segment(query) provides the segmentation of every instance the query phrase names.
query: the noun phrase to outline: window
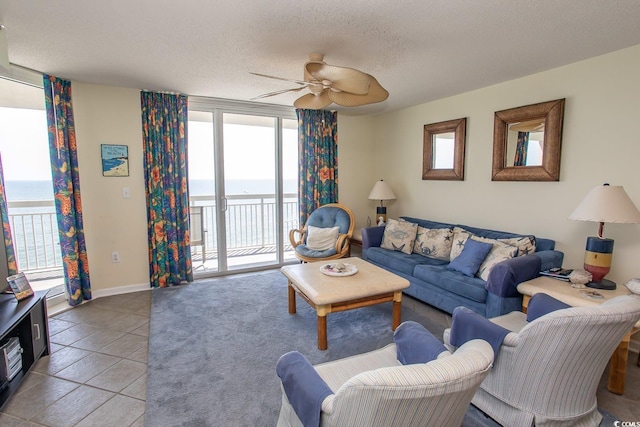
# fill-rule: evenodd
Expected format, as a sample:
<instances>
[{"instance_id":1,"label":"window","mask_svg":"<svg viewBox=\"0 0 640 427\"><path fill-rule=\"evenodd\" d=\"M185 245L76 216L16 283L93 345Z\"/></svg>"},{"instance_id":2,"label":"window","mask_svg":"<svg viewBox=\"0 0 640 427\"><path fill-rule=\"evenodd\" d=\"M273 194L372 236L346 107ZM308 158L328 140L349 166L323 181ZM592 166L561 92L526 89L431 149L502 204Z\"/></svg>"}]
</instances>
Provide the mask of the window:
<instances>
[{"instance_id":1,"label":"window","mask_svg":"<svg viewBox=\"0 0 640 427\"><path fill-rule=\"evenodd\" d=\"M44 94L41 87L4 78L0 78L0 153L2 157L6 195L15 253L19 270L25 273L34 289L50 289L49 298L63 294L63 273L52 187Z\"/></svg>"}]
</instances>

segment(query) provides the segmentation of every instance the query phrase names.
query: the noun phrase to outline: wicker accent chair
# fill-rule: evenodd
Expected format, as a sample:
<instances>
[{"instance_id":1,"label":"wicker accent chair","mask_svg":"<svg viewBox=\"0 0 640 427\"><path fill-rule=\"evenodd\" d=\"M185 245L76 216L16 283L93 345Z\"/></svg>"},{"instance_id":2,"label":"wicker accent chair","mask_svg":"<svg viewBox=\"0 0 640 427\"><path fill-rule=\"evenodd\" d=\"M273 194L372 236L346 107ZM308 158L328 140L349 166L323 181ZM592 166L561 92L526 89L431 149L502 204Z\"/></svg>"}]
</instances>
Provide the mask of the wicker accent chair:
<instances>
[{"instance_id":1,"label":"wicker accent chair","mask_svg":"<svg viewBox=\"0 0 640 427\"><path fill-rule=\"evenodd\" d=\"M311 262L332 260L350 256L350 240L353 234L355 223L353 212L347 206L336 203L321 206L312 212L302 230L294 229L289 231L289 237L291 244L294 249L296 257L303 262ZM311 248L307 245L309 233L309 227L315 227L319 229L326 229L338 227L338 234L334 245L326 249L319 250Z\"/></svg>"},{"instance_id":2,"label":"wicker accent chair","mask_svg":"<svg viewBox=\"0 0 640 427\"><path fill-rule=\"evenodd\" d=\"M507 330L503 342L496 354L494 365L472 400L475 406L502 425L515 427L583 425L598 426L602 418L597 408L596 389L612 353L640 318L640 297L629 295L622 295L595 306L562 308L527 321L527 314L515 312L489 319L472 319L473 326L466 323L460 327L468 330L483 323L497 325ZM444 342L450 350L453 334L451 328L444 331ZM537 294L529 302L528 313L532 314L532 306Z\"/></svg>"}]
</instances>

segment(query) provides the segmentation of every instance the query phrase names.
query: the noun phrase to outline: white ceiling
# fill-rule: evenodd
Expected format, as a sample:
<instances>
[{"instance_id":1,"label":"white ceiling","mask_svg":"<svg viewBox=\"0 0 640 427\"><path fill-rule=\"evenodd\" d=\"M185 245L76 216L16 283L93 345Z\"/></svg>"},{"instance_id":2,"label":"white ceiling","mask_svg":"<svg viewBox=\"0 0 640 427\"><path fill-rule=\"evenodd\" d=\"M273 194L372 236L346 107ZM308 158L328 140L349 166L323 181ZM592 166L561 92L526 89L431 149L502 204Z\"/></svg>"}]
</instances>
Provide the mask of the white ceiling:
<instances>
[{"instance_id":1,"label":"white ceiling","mask_svg":"<svg viewBox=\"0 0 640 427\"><path fill-rule=\"evenodd\" d=\"M0 0L0 22L5 25L11 63L75 81L249 101L260 94L296 86L287 82L262 78L248 74L255 72L291 78L302 78L303 66L310 52L324 53L326 63L355 68L373 75L391 94L386 102L348 110L355 114L377 114L438 99L549 69L640 43L640 0L386 0L334 0L314 1L292 0L157 0L153 1L131 0L86 1L78 0ZM260 101L290 106L299 93L268 98Z\"/></svg>"}]
</instances>

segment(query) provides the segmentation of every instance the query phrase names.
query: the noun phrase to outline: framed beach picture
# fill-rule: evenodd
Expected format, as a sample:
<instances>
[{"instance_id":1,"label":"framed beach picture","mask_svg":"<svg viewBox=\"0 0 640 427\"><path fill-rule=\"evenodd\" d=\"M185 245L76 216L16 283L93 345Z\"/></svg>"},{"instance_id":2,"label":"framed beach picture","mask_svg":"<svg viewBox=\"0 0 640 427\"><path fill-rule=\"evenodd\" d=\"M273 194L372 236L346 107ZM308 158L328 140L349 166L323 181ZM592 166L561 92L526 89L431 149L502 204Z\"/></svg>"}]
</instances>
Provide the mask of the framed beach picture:
<instances>
[{"instance_id":1,"label":"framed beach picture","mask_svg":"<svg viewBox=\"0 0 640 427\"><path fill-rule=\"evenodd\" d=\"M128 149L128 146L124 145L101 144L102 170L103 177L124 177L129 176Z\"/></svg>"}]
</instances>

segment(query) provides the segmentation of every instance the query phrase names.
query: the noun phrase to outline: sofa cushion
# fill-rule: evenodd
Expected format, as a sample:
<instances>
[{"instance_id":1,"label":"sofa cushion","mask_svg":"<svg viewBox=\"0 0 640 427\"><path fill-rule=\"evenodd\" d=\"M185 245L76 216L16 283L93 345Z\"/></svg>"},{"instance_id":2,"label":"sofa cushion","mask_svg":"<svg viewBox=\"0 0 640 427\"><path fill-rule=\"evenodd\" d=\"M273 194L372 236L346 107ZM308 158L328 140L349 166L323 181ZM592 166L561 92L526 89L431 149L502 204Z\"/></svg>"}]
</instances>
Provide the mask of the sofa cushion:
<instances>
[{"instance_id":1,"label":"sofa cushion","mask_svg":"<svg viewBox=\"0 0 640 427\"><path fill-rule=\"evenodd\" d=\"M423 264L430 265L446 265L448 262L430 258L428 258L418 254L413 253L408 255L401 252L388 250L378 247L370 247L367 252L367 259L380 266L412 276L415 266Z\"/></svg>"},{"instance_id":2,"label":"sofa cushion","mask_svg":"<svg viewBox=\"0 0 640 427\"><path fill-rule=\"evenodd\" d=\"M431 229L419 226L417 229L416 239L414 245L413 252L429 257L449 261L453 235L452 229L447 228Z\"/></svg>"},{"instance_id":3,"label":"sofa cushion","mask_svg":"<svg viewBox=\"0 0 640 427\"><path fill-rule=\"evenodd\" d=\"M389 219L384 231L383 238L380 247L396 251L400 251L406 254L410 254L413 250L414 243L416 236L417 228L417 224L409 222Z\"/></svg>"},{"instance_id":4,"label":"sofa cushion","mask_svg":"<svg viewBox=\"0 0 640 427\"><path fill-rule=\"evenodd\" d=\"M536 240L535 236L524 236L520 237L504 238L496 239L500 242L502 242L508 245L514 246L518 248L518 252L516 256L521 256L525 255L532 254L536 251Z\"/></svg>"},{"instance_id":5,"label":"sofa cushion","mask_svg":"<svg viewBox=\"0 0 640 427\"><path fill-rule=\"evenodd\" d=\"M457 226L453 228L453 237L452 246L450 254L450 261L452 261L458 256L459 256L463 249L467 239L471 237L472 233L469 232Z\"/></svg>"},{"instance_id":6,"label":"sofa cushion","mask_svg":"<svg viewBox=\"0 0 640 427\"><path fill-rule=\"evenodd\" d=\"M476 236L472 236L471 239L477 241L492 244L492 247L480 266L477 273L478 277L486 281L492 268L499 263L517 256L518 252L518 247L509 245L497 240L484 238Z\"/></svg>"},{"instance_id":7,"label":"sofa cushion","mask_svg":"<svg viewBox=\"0 0 640 427\"><path fill-rule=\"evenodd\" d=\"M446 265L434 266L436 265L423 265L416 265L412 276L427 282L432 285L446 290L467 299L481 303L486 303L487 293L485 288L486 282L481 279L474 277L468 277L455 271L449 270Z\"/></svg>"},{"instance_id":8,"label":"sofa cushion","mask_svg":"<svg viewBox=\"0 0 640 427\"><path fill-rule=\"evenodd\" d=\"M476 274L487 255L493 248L492 243L487 243L471 239L468 238L460 255L450 262L448 268L459 272L472 278Z\"/></svg>"}]
</instances>

